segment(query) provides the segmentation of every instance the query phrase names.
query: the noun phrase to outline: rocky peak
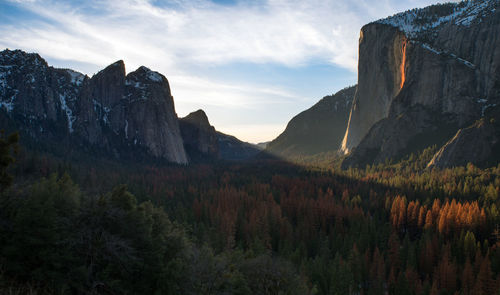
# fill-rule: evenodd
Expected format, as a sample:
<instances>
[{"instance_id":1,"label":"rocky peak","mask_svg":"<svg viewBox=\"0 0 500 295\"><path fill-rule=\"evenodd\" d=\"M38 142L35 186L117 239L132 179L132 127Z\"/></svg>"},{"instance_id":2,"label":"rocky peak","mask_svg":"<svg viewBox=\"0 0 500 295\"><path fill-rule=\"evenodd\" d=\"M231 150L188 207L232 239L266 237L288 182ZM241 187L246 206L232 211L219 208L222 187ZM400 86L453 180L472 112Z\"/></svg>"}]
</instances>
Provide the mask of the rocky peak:
<instances>
[{"instance_id":1,"label":"rocky peak","mask_svg":"<svg viewBox=\"0 0 500 295\"><path fill-rule=\"evenodd\" d=\"M125 79L125 65L123 61L124 60L119 60L111 64L102 70L100 71L94 76L92 78L96 79L105 78L105 77L115 81L120 81Z\"/></svg>"},{"instance_id":2,"label":"rocky peak","mask_svg":"<svg viewBox=\"0 0 500 295\"><path fill-rule=\"evenodd\" d=\"M0 52L0 64L5 67L10 65L13 66L37 66L48 67L47 63L39 54L35 53L27 53L23 51L19 50L12 50L6 49Z\"/></svg>"},{"instance_id":3,"label":"rocky peak","mask_svg":"<svg viewBox=\"0 0 500 295\"><path fill-rule=\"evenodd\" d=\"M119 103L124 94L125 76L125 66L123 61L119 60L99 72L91 78L88 87L91 98L103 107L110 108Z\"/></svg>"},{"instance_id":4,"label":"rocky peak","mask_svg":"<svg viewBox=\"0 0 500 295\"><path fill-rule=\"evenodd\" d=\"M203 128L211 127L208 118L206 114L203 110L199 109L198 111L192 112L185 117L181 119L181 120Z\"/></svg>"},{"instance_id":5,"label":"rocky peak","mask_svg":"<svg viewBox=\"0 0 500 295\"><path fill-rule=\"evenodd\" d=\"M187 115L186 117L180 119L180 126L181 132L184 142L184 146L191 159L199 160L208 157L212 159L217 159L219 156L219 149L216 131L214 127L210 125L208 118L204 111L200 109Z\"/></svg>"},{"instance_id":6,"label":"rocky peak","mask_svg":"<svg viewBox=\"0 0 500 295\"><path fill-rule=\"evenodd\" d=\"M180 133L178 120L168 82L165 77L144 67L140 68L126 76L124 61L120 60L110 65L90 78L73 70L51 68L38 54L28 54L18 50L14 51L6 50L0 52L0 105L4 111L0 111L0 117L10 122L16 129L20 129L36 141L43 142L65 142L69 145L78 145L85 149L100 150L104 153L110 153L117 157L135 157L150 156L178 163L187 163L187 158Z\"/></svg>"},{"instance_id":7,"label":"rocky peak","mask_svg":"<svg viewBox=\"0 0 500 295\"><path fill-rule=\"evenodd\" d=\"M141 66L135 71L128 74L126 78L128 82L132 82L153 83L162 83L168 80L164 77L164 76L157 72L153 71L148 68L144 66Z\"/></svg>"},{"instance_id":8,"label":"rocky peak","mask_svg":"<svg viewBox=\"0 0 500 295\"><path fill-rule=\"evenodd\" d=\"M151 70L145 66L141 66L136 70L130 73L126 77L125 84L128 88L126 98L133 97L144 99L163 100L166 98L168 104L173 108L173 100L168 80L164 76L157 72Z\"/></svg>"},{"instance_id":9,"label":"rocky peak","mask_svg":"<svg viewBox=\"0 0 500 295\"><path fill-rule=\"evenodd\" d=\"M47 117L55 121L58 115L57 111L58 95L54 91L50 91L44 86L50 84L59 90L59 75L51 75L51 69L47 64L45 60L35 53L27 53L20 50L11 50L7 49L0 52L0 104L7 113L11 116L15 115L14 112L24 110L19 117L20 120L33 125L39 123L39 119ZM37 97L42 97L45 99L34 99ZM43 124L40 128L46 128Z\"/></svg>"}]
</instances>

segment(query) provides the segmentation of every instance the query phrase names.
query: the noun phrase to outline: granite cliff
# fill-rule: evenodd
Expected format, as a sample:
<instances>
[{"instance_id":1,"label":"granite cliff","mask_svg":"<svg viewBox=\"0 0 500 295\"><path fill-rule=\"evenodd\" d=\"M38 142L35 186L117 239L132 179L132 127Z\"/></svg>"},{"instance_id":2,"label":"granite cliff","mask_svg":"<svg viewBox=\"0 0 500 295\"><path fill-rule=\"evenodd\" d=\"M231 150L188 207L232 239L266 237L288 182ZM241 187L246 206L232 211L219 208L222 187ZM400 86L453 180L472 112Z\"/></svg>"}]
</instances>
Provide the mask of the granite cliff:
<instances>
[{"instance_id":1,"label":"granite cliff","mask_svg":"<svg viewBox=\"0 0 500 295\"><path fill-rule=\"evenodd\" d=\"M136 158L144 156L164 159L171 162L184 164L188 162L183 143L168 81L164 76L145 67L140 68L126 75L123 61L119 61L109 66L92 77L67 69L57 69L50 66L37 54L29 54L19 50L5 50L0 53L0 119L4 125L20 130L38 143L57 143L71 149L78 147L84 150L91 150L121 158Z\"/></svg>"},{"instance_id":2,"label":"granite cliff","mask_svg":"<svg viewBox=\"0 0 500 295\"><path fill-rule=\"evenodd\" d=\"M359 45L358 85L341 149L347 155L342 167L357 166L382 162L387 159L397 159L409 153L433 144L442 145L453 138L459 129L466 128L487 115L489 109L495 108L499 103L500 95L500 0L477 0L431 6L423 9L411 10L364 26L361 31ZM461 157L449 155L445 166L460 165L463 161L451 161ZM467 133L482 132L483 128L471 128ZM448 153L454 152L448 148Z\"/></svg>"}]
</instances>

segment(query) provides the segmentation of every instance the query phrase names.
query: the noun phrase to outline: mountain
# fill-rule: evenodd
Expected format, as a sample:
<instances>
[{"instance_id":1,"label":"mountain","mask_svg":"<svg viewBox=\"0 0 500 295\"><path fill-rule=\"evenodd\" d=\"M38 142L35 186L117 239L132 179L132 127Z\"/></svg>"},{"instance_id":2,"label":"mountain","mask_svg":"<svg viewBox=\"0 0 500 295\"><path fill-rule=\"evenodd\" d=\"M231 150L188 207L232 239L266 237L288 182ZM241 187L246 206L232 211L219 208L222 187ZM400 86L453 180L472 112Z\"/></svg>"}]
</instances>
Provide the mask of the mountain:
<instances>
[{"instance_id":1,"label":"mountain","mask_svg":"<svg viewBox=\"0 0 500 295\"><path fill-rule=\"evenodd\" d=\"M221 159L233 161L243 160L247 160L252 158L258 155L262 150L259 146L246 142L244 142L233 136L225 134L221 132L217 132L217 139L219 151L219 156Z\"/></svg>"},{"instance_id":2,"label":"mountain","mask_svg":"<svg viewBox=\"0 0 500 295\"><path fill-rule=\"evenodd\" d=\"M22 131L38 143L54 143L65 145L70 149L77 145L83 150L92 150L122 158L131 158L135 159L141 155L165 159L171 162L186 164L188 160L184 149L173 101L168 81L164 76L145 67L141 67L125 76L124 61L114 63L90 78L72 70L66 69L58 69L48 66L47 62L37 54L29 54L19 50L7 50L0 52L0 89L1 121Z\"/></svg>"},{"instance_id":3,"label":"mountain","mask_svg":"<svg viewBox=\"0 0 500 295\"><path fill-rule=\"evenodd\" d=\"M267 145L266 151L280 156L291 157L301 155L310 155L335 150L339 148L346 129L349 117L349 113L355 92L357 86L353 86L344 89L331 96L326 96L313 106L294 117L287 125L286 129L275 139Z\"/></svg>"},{"instance_id":4,"label":"mountain","mask_svg":"<svg viewBox=\"0 0 500 295\"><path fill-rule=\"evenodd\" d=\"M260 148L261 149L265 149L271 141L267 141L265 142L261 142L256 144L256 146Z\"/></svg>"},{"instance_id":5,"label":"mountain","mask_svg":"<svg viewBox=\"0 0 500 295\"><path fill-rule=\"evenodd\" d=\"M201 109L178 120L168 81L164 76L143 66L126 75L124 61L117 61L91 77L69 69L59 69L51 67L39 54L7 49L0 52L0 124L9 131L20 130L25 144L62 154L78 151L125 160L162 159L179 164L218 159L236 160L246 159L255 155L261 150L255 146L242 142L234 137L217 132L210 124L206 115Z\"/></svg>"},{"instance_id":6,"label":"mountain","mask_svg":"<svg viewBox=\"0 0 500 295\"><path fill-rule=\"evenodd\" d=\"M208 118L204 111L200 109L179 120L181 132L186 150L190 159L196 162L211 160L228 160L233 161L250 159L260 153L262 149L257 145L244 142L233 136L225 134L216 130L209 122Z\"/></svg>"},{"instance_id":7,"label":"mountain","mask_svg":"<svg viewBox=\"0 0 500 295\"><path fill-rule=\"evenodd\" d=\"M342 164L343 168L383 162L387 159L396 159L434 144L443 147L441 156L436 155L435 160L441 166L455 166L469 160L473 161L486 158L493 149L485 150L481 157L466 156L466 160L454 153L463 153L470 149L462 145L472 145L468 140L498 133L493 124L486 132L483 126L488 123L477 124L478 119L487 122L493 118L500 101L500 0L474 0L433 6L405 12L364 26L361 30L359 42L358 86L354 99L348 125L342 144L342 150L347 156ZM483 140L490 146L495 144L496 140ZM443 158L446 149L446 161L437 161ZM454 142L452 150L450 141Z\"/></svg>"},{"instance_id":8,"label":"mountain","mask_svg":"<svg viewBox=\"0 0 500 295\"><path fill-rule=\"evenodd\" d=\"M203 110L198 110L179 120L181 133L184 143L184 147L190 158L199 160L208 159L219 159L219 149L217 137L217 133L214 127L210 125L208 118Z\"/></svg>"}]
</instances>

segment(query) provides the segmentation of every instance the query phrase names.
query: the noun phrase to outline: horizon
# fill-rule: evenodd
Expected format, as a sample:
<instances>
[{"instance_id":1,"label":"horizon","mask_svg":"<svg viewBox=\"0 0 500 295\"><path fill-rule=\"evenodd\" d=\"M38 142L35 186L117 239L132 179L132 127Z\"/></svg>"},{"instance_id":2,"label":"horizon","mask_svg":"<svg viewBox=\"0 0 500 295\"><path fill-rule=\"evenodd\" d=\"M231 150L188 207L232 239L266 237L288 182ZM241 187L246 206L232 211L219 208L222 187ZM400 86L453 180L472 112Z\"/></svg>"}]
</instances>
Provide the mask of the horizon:
<instances>
[{"instance_id":1,"label":"horizon","mask_svg":"<svg viewBox=\"0 0 500 295\"><path fill-rule=\"evenodd\" d=\"M0 3L0 48L19 49L40 54L51 66L72 69L91 76L117 60L124 60L128 74L143 65L164 75L169 81L178 116L182 117L201 108L206 112L210 122L217 130L251 143L271 141L279 135L294 116L312 106L322 98L357 83L357 48L360 28L365 24L406 10L451 1L408 0L404 1L386 0L374 7L367 1L295 1L264 0L252 2L224 0L118 1L75 1L70 5L62 1L8 0Z\"/></svg>"}]
</instances>

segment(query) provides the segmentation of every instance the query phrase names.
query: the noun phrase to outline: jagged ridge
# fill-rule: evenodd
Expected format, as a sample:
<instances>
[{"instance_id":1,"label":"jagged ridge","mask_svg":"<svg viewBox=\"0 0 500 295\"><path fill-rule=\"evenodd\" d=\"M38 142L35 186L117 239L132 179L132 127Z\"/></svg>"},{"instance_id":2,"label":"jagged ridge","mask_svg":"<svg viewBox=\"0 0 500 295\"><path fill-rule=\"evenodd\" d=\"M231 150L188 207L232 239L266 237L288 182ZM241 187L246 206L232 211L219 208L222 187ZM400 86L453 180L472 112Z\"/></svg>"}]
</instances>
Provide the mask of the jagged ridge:
<instances>
[{"instance_id":1,"label":"jagged ridge","mask_svg":"<svg viewBox=\"0 0 500 295\"><path fill-rule=\"evenodd\" d=\"M145 67L141 67L125 76L125 66L122 60L107 67L91 78L69 69L58 69L51 67L37 54L29 54L19 50L11 51L7 49L0 53L0 104L2 108L2 120L21 130L35 140L55 143L60 142L71 149L77 146L87 150L91 149L112 154L116 157L139 157L140 153L178 163L188 163L184 149L168 81L164 76Z\"/></svg>"}]
</instances>

